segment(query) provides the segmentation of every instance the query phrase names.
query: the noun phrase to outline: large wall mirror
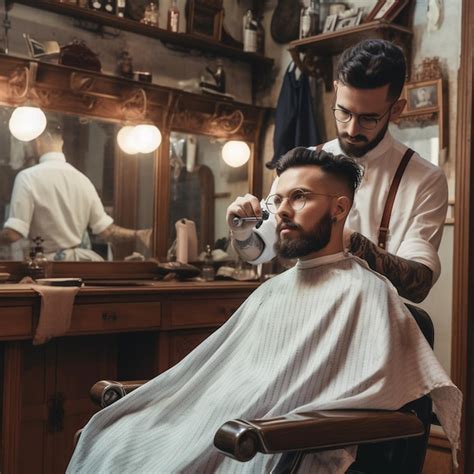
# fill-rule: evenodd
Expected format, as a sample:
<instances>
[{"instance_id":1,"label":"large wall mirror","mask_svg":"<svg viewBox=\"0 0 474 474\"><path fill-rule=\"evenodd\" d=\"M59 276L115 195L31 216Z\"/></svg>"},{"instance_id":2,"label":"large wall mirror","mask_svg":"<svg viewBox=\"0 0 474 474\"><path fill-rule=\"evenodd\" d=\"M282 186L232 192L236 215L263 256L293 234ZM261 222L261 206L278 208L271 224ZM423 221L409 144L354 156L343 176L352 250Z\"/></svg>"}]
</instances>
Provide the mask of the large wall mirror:
<instances>
[{"instance_id":1,"label":"large wall mirror","mask_svg":"<svg viewBox=\"0 0 474 474\"><path fill-rule=\"evenodd\" d=\"M215 249L217 240L228 237L228 228L225 221L226 210L229 204L235 200L237 196L243 195L249 191L249 183L248 162L236 167L228 165L222 158L222 149L227 140L202 135L171 132L170 137L170 164L169 229L168 244L171 246L176 237L176 222L182 219L187 219L193 221L196 227L198 252L204 251L207 245Z\"/></svg>"},{"instance_id":2,"label":"large wall mirror","mask_svg":"<svg viewBox=\"0 0 474 474\"><path fill-rule=\"evenodd\" d=\"M106 261L145 260L152 258L166 259L174 236L174 223L183 217L197 222L199 236L199 251L204 250L207 244L214 246L216 240L227 235L225 220L225 208L236 196L250 191L258 196L261 192L262 163L259 154L259 146L265 123L266 109L216 97L192 94L152 84L146 84L97 73L9 56L2 56L0 63L0 141L2 148L0 154L0 222L3 226L8 216L12 189L16 175L24 169L35 165L38 159L31 144L18 141L9 133L8 122L13 109L21 105L36 105L62 123L65 156L68 162L88 177L97 191L107 213L114 219L114 223L127 229L145 231L138 239L110 245L88 232L84 232L83 245L90 248ZM126 154L117 144L117 134L123 125L144 124L155 124L161 132L161 146L153 153ZM236 169L226 165L221 158L222 145L229 141L245 142L250 149L248 163ZM25 241L0 248L0 260L22 260L31 244ZM89 267L63 267L54 266L53 272L59 276L89 272ZM134 266L133 274L142 275L149 273ZM17 275L20 267L11 265ZM192 159L190 150L195 145Z\"/></svg>"},{"instance_id":3,"label":"large wall mirror","mask_svg":"<svg viewBox=\"0 0 474 474\"><path fill-rule=\"evenodd\" d=\"M86 176L95 187L107 214L113 218L115 223L133 230L153 228L154 163L155 153L127 155L121 151L117 144L116 136L122 124L90 117L55 113L47 113L48 120L54 120L61 124L63 132L64 152L67 162ZM21 171L38 164L39 157L32 142L24 142L16 139L9 131L8 122L13 111L12 107L0 107L0 141L1 145L0 166L1 195L0 208L0 221L2 228L9 215L14 180ZM92 250L102 260L121 260L129 258L147 259L152 251L132 236L114 244L108 244L86 228L79 247ZM49 235L31 235L12 244L0 247L0 259L5 260L22 260L28 255L32 239L40 237L46 242L53 242L55 229L51 226ZM65 219L74 219L76 208L66 210ZM50 259L61 260L62 250L68 250L59 248L57 254ZM81 207L81 203L77 203L77 208Z\"/></svg>"}]
</instances>

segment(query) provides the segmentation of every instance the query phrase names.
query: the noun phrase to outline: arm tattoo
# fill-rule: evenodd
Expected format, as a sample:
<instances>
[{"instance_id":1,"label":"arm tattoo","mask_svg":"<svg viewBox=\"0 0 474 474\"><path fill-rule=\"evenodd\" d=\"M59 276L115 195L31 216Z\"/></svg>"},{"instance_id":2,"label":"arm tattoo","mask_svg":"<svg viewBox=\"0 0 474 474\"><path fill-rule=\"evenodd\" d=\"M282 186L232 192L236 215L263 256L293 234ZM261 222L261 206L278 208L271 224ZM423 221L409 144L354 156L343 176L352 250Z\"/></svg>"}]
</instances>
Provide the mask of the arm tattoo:
<instances>
[{"instance_id":1,"label":"arm tattoo","mask_svg":"<svg viewBox=\"0 0 474 474\"><path fill-rule=\"evenodd\" d=\"M109 228L107 229L107 233L103 240L113 244L118 245L122 244L127 243L135 242L136 235L136 231L131 229L124 228L115 224L111 224Z\"/></svg>"},{"instance_id":2,"label":"arm tattoo","mask_svg":"<svg viewBox=\"0 0 474 474\"><path fill-rule=\"evenodd\" d=\"M234 247L238 254L245 260L249 261L254 260L260 256L263 251L265 245L261 238L256 234L253 231L248 238L244 240L238 240L233 237Z\"/></svg>"},{"instance_id":3,"label":"arm tattoo","mask_svg":"<svg viewBox=\"0 0 474 474\"><path fill-rule=\"evenodd\" d=\"M351 241L350 250L352 254L365 260L368 264L370 268L387 277L392 283L398 291L401 296L410 300L416 303L423 301L431 288L433 275L431 270L426 266L418 262L405 259L389 253L379 247L362 235L356 232L351 235Z\"/></svg>"}]
</instances>

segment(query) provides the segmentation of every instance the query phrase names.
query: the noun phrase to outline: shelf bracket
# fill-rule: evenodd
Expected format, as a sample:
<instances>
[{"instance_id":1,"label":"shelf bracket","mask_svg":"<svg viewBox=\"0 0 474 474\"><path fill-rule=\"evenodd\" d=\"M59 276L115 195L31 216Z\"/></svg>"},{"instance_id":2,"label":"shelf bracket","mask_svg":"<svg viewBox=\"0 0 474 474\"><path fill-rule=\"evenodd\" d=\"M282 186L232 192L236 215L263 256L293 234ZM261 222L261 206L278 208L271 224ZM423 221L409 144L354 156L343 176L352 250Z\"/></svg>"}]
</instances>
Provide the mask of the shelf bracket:
<instances>
[{"instance_id":1,"label":"shelf bracket","mask_svg":"<svg viewBox=\"0 0 474 474\"><path fill-rule=\"evenodd\" d=\"M326 92L330 92L333 88L333 78L332 57L325 57L317 56L309 49L302 53L294 48L289 49L291 57L298 69L308 75L323 79L325 84Z\"/></svg>"}]
</instances>

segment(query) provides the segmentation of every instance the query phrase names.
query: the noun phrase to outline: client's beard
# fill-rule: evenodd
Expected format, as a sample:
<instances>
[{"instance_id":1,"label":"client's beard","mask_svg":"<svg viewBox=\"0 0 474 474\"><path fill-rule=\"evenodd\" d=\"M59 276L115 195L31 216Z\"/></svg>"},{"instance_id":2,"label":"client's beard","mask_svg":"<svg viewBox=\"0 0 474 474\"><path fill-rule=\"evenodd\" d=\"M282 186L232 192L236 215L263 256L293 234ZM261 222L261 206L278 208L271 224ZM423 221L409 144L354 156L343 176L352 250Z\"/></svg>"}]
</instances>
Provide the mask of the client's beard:
<instances>
[{"instance_id":1,"label":"client's beard","mask_svg":"<svg viewBox=\"0 0 474 474\"><path fill-rule=\"evenodd\" d=\"M327 246L331 238L332 226L332 219L328 211L314 227L312 231L308 232L300 231L300 235L298 238L290 239L282 239L279 237L275 245L275 250L278 256L288 259L303 257L309 254L320 250ZM285 224L288 225L288 222L281 222L277 227L278 236L280 236L281 225Z\"/></svg>"},{"instance_id":2,"label":"client's beard","mask_svg":"<svg viewBox=\"0 0 474 474\"><path fill-rule=\"evenodd\" d=\"M349 137L349 134L345 133L345 132L338 134L338 138L339 144L341 148L345 155L354 158L359 158L363 156L373 149L381 142L385 135L389 126L389 120L385 125L380 131L374 138L370 143L367 138L363 135L357 135L351 138L356 139L366 144L363 146L358 146L346 142L342 139Z\"/></svg>"}]
</instances>

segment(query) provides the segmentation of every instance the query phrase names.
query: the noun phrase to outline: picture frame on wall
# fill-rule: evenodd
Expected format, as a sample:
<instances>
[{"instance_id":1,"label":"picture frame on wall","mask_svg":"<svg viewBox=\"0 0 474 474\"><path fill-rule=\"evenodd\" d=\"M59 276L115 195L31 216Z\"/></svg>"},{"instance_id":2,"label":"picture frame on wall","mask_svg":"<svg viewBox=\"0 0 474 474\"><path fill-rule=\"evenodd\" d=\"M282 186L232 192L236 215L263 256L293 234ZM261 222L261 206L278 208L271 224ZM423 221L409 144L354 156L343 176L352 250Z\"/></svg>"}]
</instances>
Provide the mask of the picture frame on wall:
<instances>
[{"instance_id":1,"label":"picture frame on wall","mask_svg":"<svg viewBox=\"0 0 474 474\"><path fill-rule=\"evenodd\" d=\"M378 0L376 4L366 17L365 22L380 20L384 20L390 22L394 20L409 2L409 0Z\"/></svg>"},{"instance_id":2,"label":"picture frame on wall","mask_svg":"<svg viewBox=\"0 0 474 474\"><path fill-rule=\"evenodd\" d=\"M346 28L358 26L360 24L362 17L362 9L360 8L355 11L353 15L349 16L345 16L341 18L338 16L334 30L334 31L338 31Z\"/></svg>"},{"instance_id":3,"label":"picture frame on wall","mask_svg":"<svg viewBox=\"0 0 474 474\"><path fill-rule=\"evenodd\" d=\"M323 28L323 33L328 33L334 31L338 20L338 15L336 14L332 14L334 15L328 15L325 20Z\"/></svg>"},{"instance_id":4,"label":"picture frame on wall","mask_svg":"<svg viewBox=\"0 0 474 474\"><path fill-rule=\"evenodd\" d=\"M222 5L222 0L188 0L186 7L187 9L187 33L192 34L216 41L220 41L221 37L223 19L224 11Z\"/></svg>"},{"instance_id":5,"label":"picture frame on wall","mask_svg":"<svg viewBox=\"0 0 474 474\"><path fill-rule=\"evenodd\" d=\"M407 101L406 110L402 113L405 115L425 113L436 112L442 107L443 100L442 93L442 83L441 79L436 79L434 80L422 81L407 83L405 86L405 97Z\"/></svg>"}]
</instances>

